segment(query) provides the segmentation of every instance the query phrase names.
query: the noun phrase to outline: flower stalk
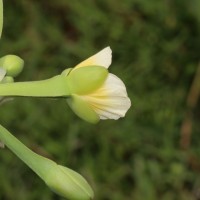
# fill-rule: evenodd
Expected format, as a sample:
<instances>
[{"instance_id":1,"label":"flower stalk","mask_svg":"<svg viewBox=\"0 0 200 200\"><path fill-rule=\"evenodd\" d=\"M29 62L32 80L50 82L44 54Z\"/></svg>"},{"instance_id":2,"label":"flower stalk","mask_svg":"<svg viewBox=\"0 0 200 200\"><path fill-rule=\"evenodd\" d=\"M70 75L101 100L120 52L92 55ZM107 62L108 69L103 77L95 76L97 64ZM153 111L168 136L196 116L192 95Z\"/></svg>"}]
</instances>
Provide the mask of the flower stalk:
<instances>
[{"instance_id":1,"label":"flower stalk","mask_svg":"<svg viewBox=\"0 0 200 200\"><path fill-rule=\"evenodd\" d=\"M0 39L1 37L3 25L3 2L4 1L0 0Z\"/></svg>"},{"instance_id":2,"label":"flower stalk","mask_svg":"<svg viewBox=\"0 0 200 200\"><path fill-rule=\"evenodd\" d=\"M3 97L12 96L17 96L36 97L64 97L69 96L69 90L66 81L66 77L65 77L61 75L57 75L59 76L55 76L49 79L39 81L21 82L17 82L0 84L0 96L5 96Z\"/></svg>"}]
</instances>

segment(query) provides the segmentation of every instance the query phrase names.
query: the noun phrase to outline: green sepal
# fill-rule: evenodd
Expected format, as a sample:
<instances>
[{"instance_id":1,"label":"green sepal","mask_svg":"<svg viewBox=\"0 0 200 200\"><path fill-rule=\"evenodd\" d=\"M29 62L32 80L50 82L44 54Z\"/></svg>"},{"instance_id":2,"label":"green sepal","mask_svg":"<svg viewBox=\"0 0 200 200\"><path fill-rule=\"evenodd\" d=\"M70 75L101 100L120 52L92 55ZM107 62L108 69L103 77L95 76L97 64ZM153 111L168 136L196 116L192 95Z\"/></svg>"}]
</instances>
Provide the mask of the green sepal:
<instances>
[{"instance_id":1,"label":"green sepal","mask_svg":"<svg viewBox=\"0 0 200 200\"><path fill-rule=\"evenodd\" d=\"M77 95L72 95L71 97L67 98L67 101L70 107L75 113L76 114L82 119L86 121L94 124L98 122L100 119L97 113L92 109L90 105L79 96Z\"/></svg>"},{"instance_id":2,"label":"green sepal","mask_svg":"<svg viewBox=\"0 0 200 200\"><path fill-rule=\"evenodd\" d=\"M66 78L67 78L67 82L71 93L73 94L77 94L82 95L88 94L94 91L100 87L105 81L108 75L108 73L107 69L101 66L87 66L85 67L81 67L76 69L76 68L72 70L71 71Z\"/></svg>"},{"instance_id":3,"label":"green sepal","mask_svg":"<svg viewBox=\"0 0 200 200\"><path fill-rule=\"evenodd\" d=\"M0 59L0 67L6 70L6 74L9 76L16 77L23 69L24 65L24 61L19 57L15 55L7 55L1 58Z\"/></svg>"}]
</instances>

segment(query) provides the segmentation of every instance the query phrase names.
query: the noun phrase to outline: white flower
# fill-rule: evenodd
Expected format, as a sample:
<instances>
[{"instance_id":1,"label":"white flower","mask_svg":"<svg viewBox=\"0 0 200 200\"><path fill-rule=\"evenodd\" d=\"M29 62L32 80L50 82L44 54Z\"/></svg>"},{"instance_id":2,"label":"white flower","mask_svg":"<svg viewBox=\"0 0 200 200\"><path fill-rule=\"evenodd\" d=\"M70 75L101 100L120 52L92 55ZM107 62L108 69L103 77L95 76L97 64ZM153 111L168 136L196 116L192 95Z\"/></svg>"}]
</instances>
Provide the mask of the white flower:
<instances>
[{"instance_id":1,"label":"white flower","mask_svg":"<svg viewBox=\"0 0 200 200\"><path fill-rule=\"evenodd\" d=\"M124 84L118 77L113 74L109 73L105 81L101 87L94 91L89 94L83 95L79 95L75 94L76 99L83 100L84 104L84 106L86 102L92 110L97 114L99 119L114 119L116 120L120 118L120 117L124 117L127 111L130 107L131 106L131 102L127 95L126 88ZM92 65L105 67L106 69L110 66L112 58L112 52L110 48L111 47L107 47L102 50L96 54L87 59L76 66L73 70L76 70L77 68L84 67ZM84 118L82 112L80 113L78 109L73 104L73 102L68 102L70 106L75 112L79 117ZM90 120L85 119L89 122ZM72 98L73 100L73 96L72 94Z\"/></svg>"}]
</instances>

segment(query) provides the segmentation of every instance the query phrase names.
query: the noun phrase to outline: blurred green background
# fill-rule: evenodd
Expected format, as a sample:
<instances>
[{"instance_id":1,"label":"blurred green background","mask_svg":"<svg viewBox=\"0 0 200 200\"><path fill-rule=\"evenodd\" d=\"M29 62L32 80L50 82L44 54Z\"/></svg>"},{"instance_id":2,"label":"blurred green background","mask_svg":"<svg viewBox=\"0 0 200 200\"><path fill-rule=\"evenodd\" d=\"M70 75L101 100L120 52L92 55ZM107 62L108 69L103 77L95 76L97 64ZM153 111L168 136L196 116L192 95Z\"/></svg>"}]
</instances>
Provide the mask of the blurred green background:
<instances>
[{"instance_id":1,"label":"blurred green background","mask_svg":"<svg viewBox=\"0 0 200 200\"><path fill-rule=\"evenodd\" d=\"M93 187L95 192L95 200L200 200L200 117L199 84L200 74L198 70L200 51L200 0L189 1L183 0L125 0L121 1L111 0L75 0L71 1L63 0L42 0L38 1L30 0L4 0L4 24L3 35L0 42L0 56L8 54L17 54L25 60L25 69L15 81L39 80L51 77L62 72L66 67L71 67L105 47L110 45L113 51L113 60L110 71L118 76L125 82L132 105L125 118L116 121L112 120L102 121L96 125L89 124L79 119L69 108L64 100L16 98L8 103L1 106L0 122L29 147L39 154L46 156L81 173ZM7 148L0 150L0 200L61 200L62 198L51 192L39 178Z\"/></svg>"}]
</instances>

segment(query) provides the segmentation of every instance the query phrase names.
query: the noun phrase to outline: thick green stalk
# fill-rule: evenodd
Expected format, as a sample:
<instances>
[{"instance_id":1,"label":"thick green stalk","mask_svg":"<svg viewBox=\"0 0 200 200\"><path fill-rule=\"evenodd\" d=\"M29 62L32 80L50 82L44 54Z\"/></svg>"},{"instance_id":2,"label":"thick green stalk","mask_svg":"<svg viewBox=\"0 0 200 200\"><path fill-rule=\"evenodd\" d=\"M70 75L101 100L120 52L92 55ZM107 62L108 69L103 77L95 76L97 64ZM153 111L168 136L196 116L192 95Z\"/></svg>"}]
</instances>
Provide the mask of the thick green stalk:
<instances>
[{"instance_id":1,"label":"thick green stalk","mask_svg":"<svg viewBox=\"0 0 200 200\"><path fill-rule=\"evenodd\" d=\"M4 1L0 0L0 39L1 37L3 25L3 2Z\"/></svg>"},{"instance_id":2,"label":"thick green stalk","mask_svg":"<svg viewBox=\"0 0 200 200\"><path fill-rule=\"evenodd\" d=\"M54 162L39 155L35 153L28 148L22 143L17 139L7 130L1 125L0 126L0 140L11 150L25 163L39 176L40 176L43 180L46 174L46 171L49 171L48 166L52 166L52 165Z\"/></svg>"},{"instance_id":3,"label":"thick green stalk","mask_svg":"<svg viewBox=\"0 0 200 200\"><path fill-rule=\"evenodd\" d=\"M21 82L17 82L0 84L0 96L22 96L41 97L56 97L69 96L70 94L67 84L67 81L65 76L59 75L57 76L55 76L52 78L40 81Z\"/></svg>"}]
</instances>

